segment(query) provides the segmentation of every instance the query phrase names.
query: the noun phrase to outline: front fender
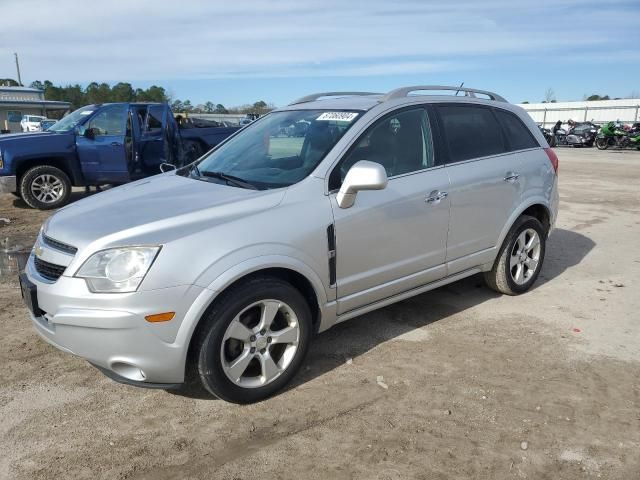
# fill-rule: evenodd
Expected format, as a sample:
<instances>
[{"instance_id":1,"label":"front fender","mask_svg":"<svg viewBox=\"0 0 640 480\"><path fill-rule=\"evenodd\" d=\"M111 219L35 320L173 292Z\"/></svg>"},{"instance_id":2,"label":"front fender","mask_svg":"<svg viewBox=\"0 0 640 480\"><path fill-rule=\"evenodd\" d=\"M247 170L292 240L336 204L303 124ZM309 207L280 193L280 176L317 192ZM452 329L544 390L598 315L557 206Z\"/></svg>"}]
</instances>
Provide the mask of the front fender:
<instances>
[{"instance_id":1,"label":"front fender","mask_svg":"<svg viewBox=\"0 0 640 480\"><path fill-rule=\"evenodd\" d=\"M222 272L204 288L195 300L184 317L172 345L183 352L183 359L186 365L188 349L195 330L200 320L211 305L222 292L236 281L252 273L269 268L283 268L292 270L304 276L311 284L318 300L323 325L334 322L336 318L323 318L323 314L328 311L333 312L335 317L335 311L327 308L327 294L324 286L318 274L308 265L296 258L284 255L265 255L257 257L249 258ZM328 325L321 329L328 328Z\"/></svg>"}]
</instances>

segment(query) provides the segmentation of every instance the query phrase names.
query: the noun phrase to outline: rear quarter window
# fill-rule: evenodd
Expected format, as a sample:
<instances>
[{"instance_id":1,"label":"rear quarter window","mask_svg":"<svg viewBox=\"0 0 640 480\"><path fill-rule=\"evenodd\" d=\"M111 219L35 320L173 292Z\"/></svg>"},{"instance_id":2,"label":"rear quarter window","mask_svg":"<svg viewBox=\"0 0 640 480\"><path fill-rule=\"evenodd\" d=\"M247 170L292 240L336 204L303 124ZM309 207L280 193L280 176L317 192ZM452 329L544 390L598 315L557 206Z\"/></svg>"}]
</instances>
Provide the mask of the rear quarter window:
<instances>
[{"instance_id":1,"label":"rear quarter window","mask_svg":"<svg viewBox=\"0 0 640 480\"><path fill-rule=\"evenodd\" d=\"M503 153L507 151L500 126L490 108L471 105L441 105L437 107L444 133L444 140L449 152L449 162L456 162Z\"/></svg>"},{"instance_id":2,"label":"rear quarter window","mask_svg":"<svg viewBox=\"0 0 640 480\"><path fill-rule=\"evenodd\" d=\"M539 147L539 146L532 134L523 122L514 113L496 109L495 111L496 115L504 130L506 136L510 151L514 151Z\"/></svg>"}]
</instances>

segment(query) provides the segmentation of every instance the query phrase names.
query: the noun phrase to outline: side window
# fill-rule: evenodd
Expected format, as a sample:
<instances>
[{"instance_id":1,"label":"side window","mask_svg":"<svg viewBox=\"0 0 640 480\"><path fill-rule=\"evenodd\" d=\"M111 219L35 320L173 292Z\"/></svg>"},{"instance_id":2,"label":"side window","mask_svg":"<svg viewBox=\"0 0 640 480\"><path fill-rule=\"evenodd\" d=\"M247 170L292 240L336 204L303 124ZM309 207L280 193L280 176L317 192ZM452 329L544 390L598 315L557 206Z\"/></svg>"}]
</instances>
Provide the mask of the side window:
<instances>
[{"instance_id":1,"label":"side window","mask_svg":"<svg viewBox=\"0 0 640 480\"><path fill-rule=\"evenodd\" d=\"M96 136L125 135L125 121L127 109L126 105L114 105L105 107L92 118L88 123L87 128L93 128Z\"/></svg>"},{"instance_id":2,"label":"side window","mask_svg":"<svg viewBox=\"0 0 640 480\"><path fill-rule=\"evenodd\" d=\"M146 120L146 130L150 132L156 132L162 129L163 121L164 106L160 105L150 105L148 109Z\"/></svg>"},{"instance_id":3,"label":"side window","mask_svg":"<svg viewBox=\"0 0 640 480\"><path fill-rule=\"evenodd\" d=\"M449 162L456 162L507 152L502 135L501 128L492 112L489 108L470 105L441 105L437 107L442 121L442 127L444 131L445 142L449 151Z\"/></svg>"},{"instance_id":4,"label":"side window","mask_svg":"<svg viewBox=\"0 0 640 480\"><path fill-rule=\"evenodd\" d=\"M378 163L385 167L388 177L400 175L429 168L434 166L434 159L430 126L427 112L423 107L395 112L382 118L369 127L330 174L329 189L334 190L340 187L349 169L358 161L366 160Z\"/></svg>"},{"instance_id":5,"label":"side window","mask_svg":"<svg viewBox=\"0 0 640 480\"><path fill-rule=\"evenodd\" d=\"M512 151L534 148L539 146L532 135L529 130L517 116L512 113L497 109L496 108L495 112L505 132L510 149Z\"/></svg>"}]
</instances>

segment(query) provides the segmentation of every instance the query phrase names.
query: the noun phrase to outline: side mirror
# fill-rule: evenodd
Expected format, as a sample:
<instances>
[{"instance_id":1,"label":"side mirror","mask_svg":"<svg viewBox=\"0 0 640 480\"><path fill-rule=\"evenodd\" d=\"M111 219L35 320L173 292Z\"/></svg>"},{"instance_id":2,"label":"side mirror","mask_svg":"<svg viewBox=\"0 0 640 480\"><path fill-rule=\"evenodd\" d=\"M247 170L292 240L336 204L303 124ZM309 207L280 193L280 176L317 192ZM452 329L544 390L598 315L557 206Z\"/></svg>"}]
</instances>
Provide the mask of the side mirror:
<instances>
[{"instance_id":1,"label":"side mirror","mask_svg":"<svg viewBox=\"0 0 640 480\"><path fill-rule=\"evenodd\" d=\"M383 166L378 163L363 160L356 163L350 168L336 197L339 208L350 208L354 204L357 193L362 190L380 190L386 188L388 181L386 172Z\"/></svg>"},{"instance_id":2,"label":"side mirror","mask_svg":"<svg viewBox=\"0 0 640 480\"><path fill-rule=\"evenodd\" d=\"M170 171L175 170L178 168L174 165L169 163L164 162L160 164L159 167L162 173L163 173Z\"/></svg>"}]
</instances>

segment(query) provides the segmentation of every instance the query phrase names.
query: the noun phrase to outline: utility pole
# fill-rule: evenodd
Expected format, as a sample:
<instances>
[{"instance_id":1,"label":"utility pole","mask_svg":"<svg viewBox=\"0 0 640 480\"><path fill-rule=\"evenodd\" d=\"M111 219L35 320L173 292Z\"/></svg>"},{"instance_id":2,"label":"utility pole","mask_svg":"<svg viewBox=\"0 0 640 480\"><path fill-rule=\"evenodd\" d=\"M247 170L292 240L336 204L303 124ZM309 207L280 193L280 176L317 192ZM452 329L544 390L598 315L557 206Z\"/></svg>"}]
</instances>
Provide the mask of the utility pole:
<instances>
[{"instance_id":1,"label":"utility pole","mask_svg":"<svg viewBox=\"0 0 640 480\"><path fill-rule=\"evenodd\" d=\"M18 82L19 86L23 86L22 84L20 71L18 55L17 53L14 53L16 66L17 72Z\"/></svg>"}]
</instances>

